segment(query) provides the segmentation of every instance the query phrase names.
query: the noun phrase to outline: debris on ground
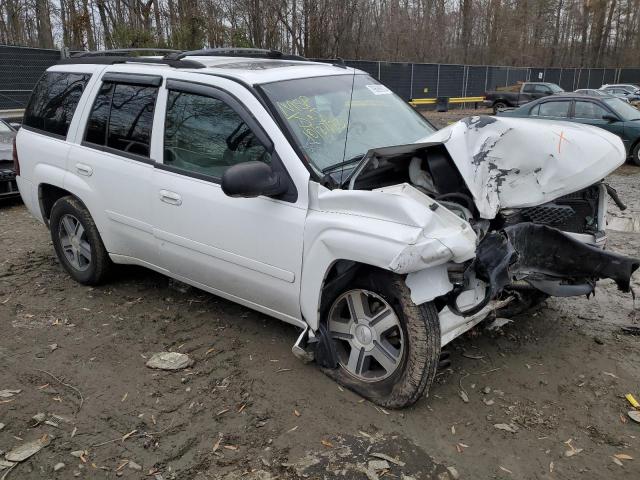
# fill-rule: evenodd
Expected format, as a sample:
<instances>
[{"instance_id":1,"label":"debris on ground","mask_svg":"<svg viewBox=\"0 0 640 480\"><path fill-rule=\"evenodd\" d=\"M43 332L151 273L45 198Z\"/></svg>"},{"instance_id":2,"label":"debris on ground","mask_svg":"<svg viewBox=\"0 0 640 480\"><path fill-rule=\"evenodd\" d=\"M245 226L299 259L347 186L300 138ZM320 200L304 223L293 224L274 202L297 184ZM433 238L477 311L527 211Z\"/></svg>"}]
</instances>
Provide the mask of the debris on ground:
<instances>
[{"instance_id":1,"label":"debris on ground","mask_svg":"<svg viewBox=\"0 0 640 480\"><path fill-rule=\"evenodd\" d=\"M405 466L405 462L402 461L392 457L383 453L374 452L369 454L370 456L384 460L385 460L401 467Z\"/></svg>"},{"instance_id":2,"label":"debris on ground","mask_svg":"<svg viewBox=\"0 0 640 480\"><path fill-rule=\"evenodd\" d=\"M6 469L8 468L12 468L17 464L16 462L12 462L0 459L0 470Z\"/></svg>"},{"instance_id":3,"label":"debris on ground","mask_svg":"<svg viewBox=\"0 0 640 480\"><path fill-rule=\"evenodd\" d=\"M628 416L634 421L638 423L640 423L640 412L636 410L632 410L628 412Z\"/></svg>"},{"instance_id":4,"label":"debris on ground","mask_svg":"<svg viewBox=\"0 0 640 480\"><path fill-rule=\"evenodd\" d=\"M458 480L460 477L459 473L455 467L451 466L447 467L447 470L451 476L453 480Z\"/></svg>"},{"instance_id":5,"label":"debris on ground","mask_svg":"<svg viewBox=\"0 0 640 480\"><path fill-rule=\"evenodd\" d=\"M486 326L486 329L490 331L496 330L501 328L507 324L512 322L512 320L511 319L503 318L499 318L501 317L497 318L492 322Z\"/></svg>"},{"instance_id":6,"label":"debris on ground","mask_svg":"<svg viewBox=\"0 0 640 480\"><path fill-rule=\"evenodd\" d=\"M169 370L170 371L180 370L188 367L193 364L193 360L188 355L176 352L161 352L157 353L154 353L151 358L147 361L146 366L153 369Z\"/></svg>"},{"instance_id":7,"label":"debris on ground","mask_svg":"<svg viewBox=\"0 0 640 480\"><path fill-rule=\"evenodd\" d=\"M14 448L5 454L5 459L10 462L22 462L38 452L49 444L51 439L49 435L46 434L38 439L24 443Z\"/></svg>"},{"instance_id":8,"label":"debris on ground","mask_svg":"<svg viewBox=\"0 0 640 480\"><path fill-rule=\"evenodd\" d=\"M35 423L34 427L35 426L39 425L39 424L44 422L46 419L47 418L45 413L40 412L38 413L32 417L32 419Z\"/></svg>"},{"instance_id":9,"label":"debris on ground","mask_svg":"<svg viewBox=\"0 0 640 480\"><path fill-rule=\"evenodd\" d=\"M5 390L0 390L0 398L10 398L17 394L21 393L22 390L18 389L3 389Z\"/></svg>"},{"instance_id":10,"label":"debris on ground","mask_svg":"<svg viewBox=\"0 0 640 480\"><path fill-rule=\"evenodd\" d=\"M65 464L61 462L58 463L53 466L53 470L57 472L58 471L65 467Z\"/></svg>"},{"instance_id":11,"label":"debris on ground","mask_svg":"<svg viewBox=\"0 0 640 480\"><path fill-rule=\"evenodd\" d=\"M622 328L621 326L621 331L626 334L640 336L640 326L623 326Z\"/></svg>"},{"instance_id":12,"label":"debris on ground","mask_svg":"<svg viewBox=\"0 0 640 480\"><path fill-rule=\"evenodd\" d=\"M512 433L517 433L518 429L516 425L511 423L511 424L500 423L498 424L494 424L494 428Z\"/></svg>"}]
</instances>

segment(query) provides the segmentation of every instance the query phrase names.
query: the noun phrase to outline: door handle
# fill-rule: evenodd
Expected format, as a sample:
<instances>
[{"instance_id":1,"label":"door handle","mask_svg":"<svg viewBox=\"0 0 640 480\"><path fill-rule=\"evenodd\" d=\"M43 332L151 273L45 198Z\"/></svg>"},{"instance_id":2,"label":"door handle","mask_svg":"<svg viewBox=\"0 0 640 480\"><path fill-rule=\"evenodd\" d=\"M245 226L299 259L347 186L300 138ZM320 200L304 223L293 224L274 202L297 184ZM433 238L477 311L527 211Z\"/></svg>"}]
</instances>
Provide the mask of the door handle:
<instances>
[{"instance_id":1,"label":"door handle","mask_svg":"<svg viewBox=\"0 0 640 480\"><path fill-rule=\"evenodd\" d=\"M80 174L86 176L91 176L93 173L93 168L85 164L80 163L76 163L76 171Z\"/></svg>"},{"instance_id":2,"label":"door handle","mask_svg":"<svg viewBox=\"0 0 640 480\"><path fill-rule=\"evenodd\" d=\"M177 193L166 190L161 190L159 191L161 201L173 205L178 206L182 204L182 197Z\"/></svg>"}]
</instances>

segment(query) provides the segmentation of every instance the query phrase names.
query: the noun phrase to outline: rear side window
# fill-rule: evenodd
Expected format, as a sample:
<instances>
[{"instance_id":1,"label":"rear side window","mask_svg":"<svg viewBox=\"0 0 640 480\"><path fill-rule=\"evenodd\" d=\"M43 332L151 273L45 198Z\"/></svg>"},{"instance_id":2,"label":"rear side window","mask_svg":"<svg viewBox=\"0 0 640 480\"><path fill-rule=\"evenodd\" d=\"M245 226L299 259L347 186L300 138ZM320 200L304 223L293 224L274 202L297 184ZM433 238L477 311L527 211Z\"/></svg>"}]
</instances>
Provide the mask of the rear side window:
<instances>
[{"instance_id":1,"label":"rear side window","mask_svg":"<svg viewBox=\"0 0 640 480\"><path fill-rule=\"evenodd\" d=\"M558 101L556 102L544 102L539 105L539 110L537 113L538 116L549 117L567 117L568 115L570 103L569 101Z\"/></svg>"},{"instance_id":2,"label":"rear side window","mask_svg":"<svg viewBox=\"0 0 640 480\"><path fill-rule=\"evenodd\" d=\"M105 82L97 95L88 120L85 141L89 143L140 156L149 157L150 153L151 130L156 99L158 91L157 87L124 84Z\"/></svg>"},{"instance_id":3,"label":"rear side window","mask_svg":"<svg viewBox=\"0 0 640 480\"><path fill-rule=\"evenodd\" d=\"M59 136L66 137L72 118L84 90L91 76L90 74L67 73L57 72L46 72L34 89L24 115L23 125Z\"/></svg>"}]
</instances>

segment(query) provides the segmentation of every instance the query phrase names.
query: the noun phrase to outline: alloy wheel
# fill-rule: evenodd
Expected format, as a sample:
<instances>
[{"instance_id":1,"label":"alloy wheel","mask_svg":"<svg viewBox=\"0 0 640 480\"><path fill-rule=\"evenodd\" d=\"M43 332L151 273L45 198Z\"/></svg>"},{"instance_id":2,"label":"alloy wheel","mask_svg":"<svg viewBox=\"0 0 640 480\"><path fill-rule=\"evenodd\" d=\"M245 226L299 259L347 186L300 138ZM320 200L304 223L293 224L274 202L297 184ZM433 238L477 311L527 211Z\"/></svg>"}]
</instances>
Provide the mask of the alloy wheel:
<instances>
[{"instance_id":1,"label":"alloy wheel","mask_svg":"<svg viewBox=\"0 0 640 480\"><path fill-rule=\"evenodd\" d=\"M70 214L65 214L60 219L59 230L58 232L61 246L67 260L72 267L79 271L84 271L89 268L91 261L91 247L88 241L84 227L76 217Z\"/></svg>"},{"instance_id":2,"label":"alloy wheel","mask_svg":"<svg viewBox=\"0 0 640 480\"><path fill-rule=\"evenodd\" d=\"M329 312L329 332L335 342L339 364L351 375L360 381L371 382L380 381L392 375L400 366L404 351L405 341L400 322L394 310L388 302L376 293L361 289L354 289L344 293L335 300Z\"/></svg>"}]
</instances>

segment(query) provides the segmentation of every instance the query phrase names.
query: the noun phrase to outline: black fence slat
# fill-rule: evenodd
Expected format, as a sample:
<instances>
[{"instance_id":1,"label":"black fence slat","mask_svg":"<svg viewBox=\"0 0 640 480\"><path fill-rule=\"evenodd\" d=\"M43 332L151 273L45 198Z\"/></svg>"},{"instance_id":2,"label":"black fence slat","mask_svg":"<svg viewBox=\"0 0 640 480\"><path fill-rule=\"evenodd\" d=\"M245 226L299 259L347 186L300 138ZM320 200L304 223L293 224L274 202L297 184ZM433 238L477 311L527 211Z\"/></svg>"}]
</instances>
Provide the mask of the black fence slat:
<instances>
[{"instance_id":1,"label":"black fence slat","mask_svg":"<svg viewBox=\"0 0 640 480\"><path fill-rule=\"evenodd\" d=\"M382 62L380 64L380 82L389 88L404 100L409 100L411 97L411 80L412 64L408 63Z\"/></svg>"},{"instance_id":2,"label":"black fence slat","mask_svg":"<svg viewBox=\"0 0 640 480\"><path fill-rule=\"evenodd\" d=\"M465 66L461 65L440 65L439 77L437 93L437 96L443 97L460 97L464 95Z\"/></svg>"},{"instance_id":3,"label":"black fence slat","mask_svg":"<svg viewBox=\"0 0 640 480\"><path fill-rule=\"evenodd\" d=\"M438 74L439 66L436 64L413 64L413 78L411 98L432 98L436 96L438 85Z\"/></svg>"}]
</instances>

